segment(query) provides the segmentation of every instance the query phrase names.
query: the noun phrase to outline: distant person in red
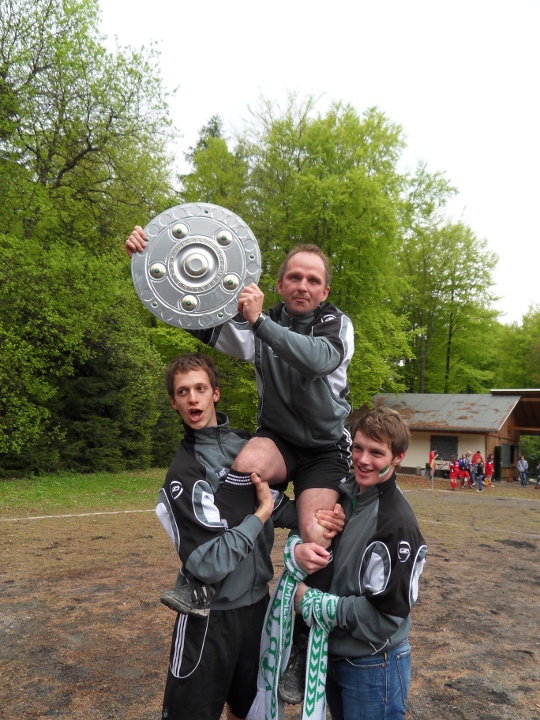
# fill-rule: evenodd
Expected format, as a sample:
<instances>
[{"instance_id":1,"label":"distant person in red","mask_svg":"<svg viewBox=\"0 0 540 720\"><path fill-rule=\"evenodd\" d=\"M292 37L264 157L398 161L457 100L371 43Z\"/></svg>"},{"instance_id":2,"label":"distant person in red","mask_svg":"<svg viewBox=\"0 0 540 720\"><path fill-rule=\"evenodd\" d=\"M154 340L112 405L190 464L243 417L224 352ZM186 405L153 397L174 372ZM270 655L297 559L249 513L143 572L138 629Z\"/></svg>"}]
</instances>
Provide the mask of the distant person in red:
<instances>
[{"instance_id":1,"label":"distant person in red","mask_svg":"<svg viewBox=\"0 0 540 720\"><path fill-rule=\"evenodd\" d=\"M476 465L479 461L480 462L484 463L484 459L479 449L473 454L471 462Z\"/></svg>"},{"instance_id":2,"label":"distant person in red","mask_svg":"<svg viewBox=\"0 0 540 720\"><path fill-rule=\"evenodd\" d=\"M493 456L491 453L487 458L485 465L485 471L484 484L486 485L493 486L492 478L494 469L494 463Z\"/></svg>"},{"instance_id":3,"label":"distant person in red","mask_svg":"<svg viewBox=\"0 0 540 720\"><path fill-rule=\"evenodd\" d=\"M430 451L429 456L429 457L430 478L433 479L435 470L436 469L436 465L435 461L438 456L437 450L438 449L434 448Z\"/></svg>"},{"instance_id":4,"label":"distant person in red","mask_svg":"<svg viewBox=\"0 0 540 720\"><path fill-rule=\"evenodd\" d=\"M457 484L456 480L457 480L459 472L459 462L456 456L452 456L452 458L449 467L449 472L452 492L456 490Z\"/></svg>"}]
</instances>

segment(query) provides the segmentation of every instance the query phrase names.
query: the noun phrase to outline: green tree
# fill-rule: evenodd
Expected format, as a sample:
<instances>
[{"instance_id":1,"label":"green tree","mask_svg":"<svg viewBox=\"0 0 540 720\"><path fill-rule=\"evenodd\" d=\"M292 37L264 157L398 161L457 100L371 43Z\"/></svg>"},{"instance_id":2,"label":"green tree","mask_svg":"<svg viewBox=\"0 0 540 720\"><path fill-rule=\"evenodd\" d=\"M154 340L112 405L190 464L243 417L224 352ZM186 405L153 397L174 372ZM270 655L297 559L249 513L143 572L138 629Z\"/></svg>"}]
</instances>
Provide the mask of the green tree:
<instances>
[{"instance_id":1,"label":"green tree","mask_svg":"<svg viewBox=\"0 0 540 720\"><path fill-rule=\"evenodd\" d=\"M497 365L495 379L495 386L501 388L535 388L540 386L540 305L533 304L523 317L521 323L500 324L497 334L492 338L497 357Z\"/></svg>"},{"instance_id":2,"label":"green tree","mask_svg":"<svg viewBox=\"0 0 540 720\"><path fill-rule=\"evenodd\" d=\"M522 323L524 345L525 353L523 358L525 369L525 376L526 384L522 387L540 387L540 304L533 304L523 318Z\"/></svg>"},{"instance_id":3,"label":"green tree","mask_svg":"<svg viewBox=\"0 0 540 720\"><path fill-rule=\"evenodd\" d=\"M487 241L478 239L469 227L462 223L449 222L444 216L444 207L455 190L441 173L429 174L424 164L420 164L406 191L402 214L403 241L399 255L399 265L403 283L401 310L408 319L408 329L411 333L413 352L403 363L403 377L410 392L482 392L488 390L493 378L494 357L489 340L496 314L493 309L492 274L498 258L487 250Z\"/></svg>"},{"instance_id":4,"label":"green tree","mask_svg":"<svg viewBox=\"0 0 540 720\"><path fill-rule=\"evenodd\" d=\"M208 202L225 207L244 219L248 213L246 189L247 189L248 165L238 149L234 153L229 150L226 139L219 137L210 136L194 150L191 156L192 171L180 178L182 185L180 196L181 202Z\"/></svg>"},{"instance_id":5,"label":"green tree","mask_svg":"<svg viewBox=\"0 0 540 720\"><path fill-rule=\"evenodd\" d=\"M169 205L174 196L166 144L172 131L167 105L168 96L159 77L156 49L106 51L98 32L99 9L96 0L0 0L0 226L3 232L0 271L0 339L3 348L0 363L0 467L13 470L58 468L96 469L148 464L152 455L152 429L158 420L157 387L161 382L162 359L152 345L153 326L135 295L120 242L137 218L151 216Z\"/></svg>"},{"instance_id":6,"label":"green tree","mask_svg":"<svg viewBox=\"0 0 540 720\"><path fill-rule=\"evenodd\" d=\"M51 229L69 242L83 241L100 253L129 228L133 214L151 214L170 196L169 158L165 150L171 131L167 107L167 95L155 67L157 56L153 48L140 52L125 48L113 54L106 51L98 32L99 10L97 0L2 0L0 16L0 103L10 111L0 133L0 155L3 204L0 214L3 231L19 237L51 237Z\"/></svg>"},{"instance_id":7,"label":"green tree","mask_svg":"<svg viewBox=\"0 0 540 720\"><path fill-rule=\"evenodd\" d=\"M151 431L157 420L156 403L161 363L138 321L138 301L130 298L126 284L118 281L118 262L111 256L107 262L88 256L82 248L74 248L61 241L54 242L45 254L38 240L28 239L21 254L20 240L2 235L2 262L0 266L0 339L3 351L0 357L0 467L6 470L44 470L55 466L91 470L148 465L151 457Z\"/></svg>"},{"instance_id":8,"label":"green tree","mask_svg":"<svg viewBox=\"0 0 540 720\"><path fill-rule=\"evenodd\" d=\"M220 115L215 115L210 118L207 124L203 126L199 132L199 136L195 147L190 147L188 151L184 154L185 158L189 163L194 164L195 156L195 152L208 149L209 143L212 139L224 139L224 125L223 120Z\"/></svg>"},{"instance_id":9,"label":"green tree","mask_svg":"<svg viewBox=\"0 0 540 720\"><path fill-rule=\"evenodd\" d=\"M324 116L316 113L313 97L300 102L292 95L285 109L280 112L264 99L244 140L250 160L250 179L253 207L252 226L261 246L264 272L261 282L268 292L269 300L275 299L275 277L286 252L300 242L316 243L329 256L334 274L330 299L351 316L356 329L358 347L350 371L353 403L362 403L384 387L390 390L401 388L395 369L398 360L409 349L400 318L394 312L398 297L396 266L399 195L403 180L396 167L404 144L400 128L375 109L367 110L361 118L352 107L335 103Z\"/></svg>"},{"instance_id":10,"label":"green tree","mask_svg":"<svg viewBox=\"0 0 540 720\"><path fill-rule=\"evenodd\" d=\"M524 455L527 460L529 465L530 477L532 479L536 479L538 473L537 466L540 461L540 437L528 435L524 435L520 437L520 446L519 453Z\"/></svg>"},{"instance_id":11,"label":"green tree","mask_svg":"<svg viewBox=\"0 0 540 720\"><path fill-rule=\"evenodd\" d=\"M493 336L492 343L497 360L494 387L508 389L528 389L540 387L540 305L532 304L520 323L515 322L510 324L499 323ZM532 478L535 473L537 464L540 460L540 438L525 434L520 437L520 453L528 460Z\"/></svg>"}]
</instances>

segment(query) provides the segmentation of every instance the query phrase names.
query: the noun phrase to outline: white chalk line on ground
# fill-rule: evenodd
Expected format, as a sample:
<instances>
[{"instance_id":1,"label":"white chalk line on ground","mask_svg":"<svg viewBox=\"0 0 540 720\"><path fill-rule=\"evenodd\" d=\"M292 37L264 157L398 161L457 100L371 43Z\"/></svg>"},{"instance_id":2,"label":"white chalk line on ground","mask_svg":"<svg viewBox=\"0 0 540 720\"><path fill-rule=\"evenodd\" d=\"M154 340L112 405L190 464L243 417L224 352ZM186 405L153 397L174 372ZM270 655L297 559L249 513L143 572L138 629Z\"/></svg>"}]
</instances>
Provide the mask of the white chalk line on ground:
<instances>
[{"instance_id":1,"label":"white chalk line on ground","mask_svg":"<svg viewBox=\"0 0 540 720\"><path fill-rule=\"evenodd\" d=\"M153 508L146 510L135 510L113 511L105 511L88 513L55 515L37 516L31 516L15 518L0 518L0 522L17 522L29 520L37 520L54 519L71 518L86 517L110 515L130 514L156 512Z\"/></svg>"},{"instance_id":2,"label":"white chalk line on ground","mask_svg":"<svg viewBox=\"0 0 540 720\"><path fill-rule=\"evenodd\" d=\"M37 516L32 516L16 518L0 518L0 522L16 522L36 520L59 519L77 518L99 516L144 513L155 512L154 508L147 510L102 511L100 512L72 514ZM423 518L422 522L440 525L446 525L450 527L460 528L471 527L468 525L452 523L444 520L432 520ZM527 533L504 530L504 534L513 535L520 537L526 537L532 539L540 539L540 535L533 533ZM479 530L491 532L501 532L501 528L478 528ZM415 490L404 490L404 493L411 492L433 492L430 490ZM434 491L437 492L446 492L444 491Z\"/></svg>"},{"instance_id":3,"label":"white chalk line on ground","mask_svg":"<svg viewBox=\"0 0 540 720\"><path fill-rule=\"evenodd\" d=\"M73 514L35 516L31 516L15 518L0 518L0 522L16 522L36 520L62 519L126 514L133 514L155 512L154 508L147 510L102 511L98 512ZM469 525L453 523L443 520L432 520L423 518L422 522L448 526L458 528L469 528ZM503 530L505 534L534 539L540 539L540 534L519 532L507 530ZM404 489L404 494L412 492L430 492L447 493L448 491L442 490L420 489ZM501 532L501 528L491 528L478 528L478 530L493 532ZM526 500L526 498L511 498L514 500Z\"/></svg>"}]
</instances>

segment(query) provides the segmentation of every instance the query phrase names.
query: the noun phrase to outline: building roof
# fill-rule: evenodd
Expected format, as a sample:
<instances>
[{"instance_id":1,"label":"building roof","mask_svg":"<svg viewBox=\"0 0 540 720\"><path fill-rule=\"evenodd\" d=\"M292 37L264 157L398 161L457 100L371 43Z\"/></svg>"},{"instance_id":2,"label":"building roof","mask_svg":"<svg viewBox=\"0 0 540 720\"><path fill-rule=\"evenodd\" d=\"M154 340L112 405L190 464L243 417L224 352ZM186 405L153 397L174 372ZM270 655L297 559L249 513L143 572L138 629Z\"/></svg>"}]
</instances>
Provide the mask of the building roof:
<instances>
[{"instance_id":1,"label":"building roof","mask_svg":"<svg viewBox=\"0 0 540 720\"><path fill-rule=\"evenodd\" d=\"M504 391L512 394L404 394L379 394L374 397L374 405L390 407L398 411L407 422L411 430L428 431L481 433L496 432L500 429L520 401L522 391ZM540 431L540 425L536 426Z\"/></svg>"},{"instance_id":2,"label":"building roof","mask_svg":"<svg viewBox=\"0 0 540 720\"><path fill-rule=\"evenodd\" d=\"M526 435L540 435L540 389L492 389L490 394L502 396L519 395L520 399L512 419L513 426L508 426L510 430L518 429L520 433Z\"/></svg>"}]
</instances>

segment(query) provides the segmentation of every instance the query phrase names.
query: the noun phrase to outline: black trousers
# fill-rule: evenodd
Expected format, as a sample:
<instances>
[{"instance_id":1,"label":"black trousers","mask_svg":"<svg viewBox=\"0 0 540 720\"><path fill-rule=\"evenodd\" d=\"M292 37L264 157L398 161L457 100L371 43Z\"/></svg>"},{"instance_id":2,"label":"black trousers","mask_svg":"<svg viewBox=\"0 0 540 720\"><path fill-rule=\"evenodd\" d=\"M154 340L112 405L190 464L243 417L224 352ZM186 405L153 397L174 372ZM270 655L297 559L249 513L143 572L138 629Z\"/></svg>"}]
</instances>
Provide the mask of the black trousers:
<instances>
[{"instance_id":1,"label":"black trousers","mask_svg":"<svg viewBox=\"0 0 540 720\"><path fill-rule=\"evenodd\" d=\"M256 695L256 688L261 636L268 596L253 605L241 608L221 611L211 610L207 618L179 614L173 632L169 667L164 696L162 720L219 720L226 701L236 717L245 718Z\"/></svg>"}]
</instances>

